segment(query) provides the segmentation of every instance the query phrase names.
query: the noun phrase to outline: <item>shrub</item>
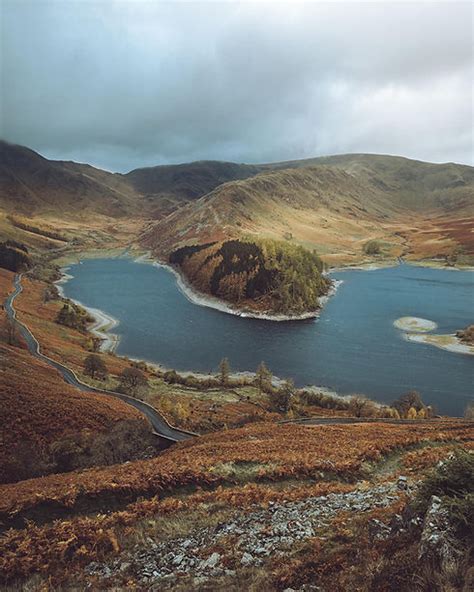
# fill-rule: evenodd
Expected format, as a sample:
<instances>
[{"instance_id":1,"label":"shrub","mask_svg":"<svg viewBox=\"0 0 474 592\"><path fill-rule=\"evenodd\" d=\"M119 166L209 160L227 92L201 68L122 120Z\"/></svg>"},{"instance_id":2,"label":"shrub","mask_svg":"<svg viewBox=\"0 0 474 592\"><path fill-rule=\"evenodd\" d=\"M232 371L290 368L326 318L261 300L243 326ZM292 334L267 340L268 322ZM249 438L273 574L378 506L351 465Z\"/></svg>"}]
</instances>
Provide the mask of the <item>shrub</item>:
<instances>
[{"instance_id":1,"label":"shrub","mask_svg":"<svg viewBox=\"0 0 474 592\"><path fill-rule=\"evenodd\" d=\"M183 383L186 386L192 388L201 388L201 384L200 380L196 377L192 375L189 375L184 378Z\"/></svg>"},{"instance_id":2,"label":"shrub","mask_svg":"<svg viewBox=\"0 0 474 592\"><path fill-rule=\"evenodd\" d=\"M464 414L465 419L474 420L474 403L470 403L466 408Z\"/></svg>"},{"instance_id":3,"label":"shrub","mask_svg":"<svg viewBox=\"0 0 474 592\"><path fill-rule=\"evenodd\" d=\"M456 336L462 341L469 344L474 344L474 325L470 325L464 329L456 332Z\"/></svg>"},{"instance_id":4,"label":"shrub","mask_svg":"<svg viewBox=\"0 0 474 592\"><path fill-rule=\"evenodd\" d=\"M459 447L446 461L439 464L437 468L432 471L422 483L418 490L414 504L415 508L424 514L429 506L432 496L439 496L443 501L445 506L449 509L451 521L460 537L465 538L472 536L472 530L474 526L474 454Z\"/></svg>"},{"instance_id":5,"label":"shrub","mask_svg":"<svg viewBox=\"0 0 474 592\"><path fill-rule=\"evenodd\" d=\"M270 396L272 406L276 411L285 413L289 411L292 399L296 393L293 381L291 379L287 379L278 389L274 390Z\"/></svg>"},{"instance_id":6,"label":"shrub","mask_svg":"<svg viewBox=\"0 0 474 592\"><path fill-rule=\"evenodd\" d=\"M381 247L379 242L375 240L371 240L364 245L363 250L365 254L370 255L377 255L381 253Z\"/></svg>"},{"instance_id":7,"label":"shrub","mask_svg":"<svg viewBox=\"0 0 474 592\"><path fill-rule=\"evenodd\" d=\"M310 391L302 389L303 390L298 391L298 396L302 404L312 406L328 409L346 410L349 408L350 400L332 396L330 394L318 392Z\"/></svg>"},{"instance_id":8,"label":"shrub","mask_svg":"<svg viewBox=\"0 0 474 592\"><path fill-rule=\"evenodd\" d=\"M378 409L374 402L370 400L364 396L360 395L354 395L350 400L348 409L351 415L355 417L375 417L378 413Z\"/></svg>"},{"instance_id":9,"label":"shrub","mask_svg":"<svg viewBox=\"0 0 474 592\"><path fill-rule=\"evenodd\" d=\"M392 407L396 409L401 418L406 418L413 419L417 417L429 417L433 414L431 408L425 405L422 400L421 396L417 391L413 390L403 395L392 403Z\"/></svg>"},{"instance_id":10,"label":"shrub","mask_svg":"<svg viewBox=\"0 0 474 592\"><path fill-rule=\"evenodd\" d=\"M174 384L179 383L180 379L180 378L176 371L174 370L168 370L170 371L166 371L163 375L163 380L169 384Z\"/></svg>"}]
</instances>

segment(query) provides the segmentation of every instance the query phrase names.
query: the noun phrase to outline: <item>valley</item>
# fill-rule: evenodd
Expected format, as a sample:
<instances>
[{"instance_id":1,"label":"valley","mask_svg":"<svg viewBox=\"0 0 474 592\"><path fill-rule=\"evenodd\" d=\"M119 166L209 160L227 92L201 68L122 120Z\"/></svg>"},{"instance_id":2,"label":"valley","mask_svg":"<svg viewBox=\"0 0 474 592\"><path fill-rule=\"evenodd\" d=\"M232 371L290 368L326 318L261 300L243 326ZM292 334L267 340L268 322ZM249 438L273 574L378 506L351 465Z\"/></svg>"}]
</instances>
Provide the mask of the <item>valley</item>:
<instances>
[{"instance_id":1,"label":"valley","mask_svg":"<svg viewBox=\"0 0 474 592\"><path fill-rule=\"evenodd\" d=\"M5 590L70 589L87 586L97 589L230 590L303 590L316 579L322 588L377 589L389 582L408 591L416 565L429 565L429 558L418 559L431 506L420 494L441 459L449 471L470 473L474 437L469 405L471 358L403 340L392 322L407 314L436 320L441 331L452 333L471 324L468 301L472 288L472 168L459 165L434 165L392 157L353 155L262 165L205 162L140 169L119 175L82 164L48 160L27 149L2 143L0 153L0 226L1 258L0 287L3 303L14 289L16 272L24 271L15 304L16 315L38 341L42 353L79 379L67 385L63 374L29 353L18 327L0 310L2 433L0 449L0 578ZM204 299L216 296L237 313L315 317L278 323L228 314L191 303L178 289L174 274L139 260L143 255L179 267L179 277ZM143 413L106 392L113 391L152 407L156 416L192 437L173 446L156 436ZM71 300L105 312L120 323L112 329L119 337L115 351L102 351L89 313ZM66 265L71 276L58 294L56 283ZM328 299L329 279L342 282ZM463 493L450 490L442 498L457 500Z\"/></svg>"}]
</instances>

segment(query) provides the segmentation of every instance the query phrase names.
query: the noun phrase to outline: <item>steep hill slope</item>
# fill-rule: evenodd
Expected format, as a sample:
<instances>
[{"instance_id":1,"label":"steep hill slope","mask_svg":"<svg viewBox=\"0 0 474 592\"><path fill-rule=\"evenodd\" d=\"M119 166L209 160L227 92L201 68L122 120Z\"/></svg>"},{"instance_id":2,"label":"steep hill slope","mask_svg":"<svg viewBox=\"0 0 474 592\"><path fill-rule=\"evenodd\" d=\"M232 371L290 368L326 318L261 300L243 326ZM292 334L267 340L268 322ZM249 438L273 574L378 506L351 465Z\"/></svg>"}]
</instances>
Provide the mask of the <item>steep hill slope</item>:
<instances>
[{"instance_id":1,"label":"steep hill slope","mask_svg":"<svg viewBox=\"0 0 474 592\"><path fill-rule=\"evenodd\" d=\"M199 161L195 162L175 165L167 165L135 169L124 176L138 192L152 196L173 198L180 201L184 201L196 199L208 193L221 184L229 181L248 178L260 172L264 169L260 166L217 161Z\"/></svg>"},{"instance_id":2,"label":"steep hill slope","mask_svg":"<svg viewBox=\"0 0 474 592\"><path fill-rule=\"evenodd\" d=\"M310 163L330 165L341 169L388 195L394 203L416 211L437 210L447 214L474 214L474 167L452 163L434 164L396 156L359 154L349 154L325 157L292 163L287 163L291 166L306 166Z\"/></svg>"},{"instance_id":3,"label":"steep hill slope","mask_svg":"<svg viewBox=\"0 0 474 592\"><path fill-rule=\"evenodd\" d=\"M50 222L56 226L66 222L96 224L95 233L117 234L116 222L122 220L126 224L125 235L137 236L137 227L150 220L141 239L143 244L162 256L183 245L235 238L249 233L289 240L317 250L332 261L360 260L364 243L375 238L386 242L385 255L411 254L415 258L449 256L458 249L474 254L474 234L470 231L474 214L474 171L472 167L453 164L432 164L391 156L355 154L258 165L208 161L136 169L124 175L100 170L86 164L49 160L27 148L0 141L0 214L9 213L37 218L41 227ZM86 229L72 226L71 234L88 240ZM25 240L11 231L7 223L8 238Z\"/></svg>"},{"instance_id":4,"label":"steep hill slope","mask_svg":"<svg viewBox=\"0 0 474 592\"><path fill-rule=\"evenodd\" d=\"M112 217L123 216L137 207L134 203L134 193L127 184L118 180L115 175L84 165L51 161L25 147L0 142L0 207L8 211L17 211L28 215L39 214L50 214L57 216L61 214L66 217L86 216L93 212Z\"/></svg>"},{"instance_id":5,"label":"steep hill slope","mask_svg":"<svg viewBox=\"0 0 474 592\"><path fill-rule=\"evenodd\" d=\"M205 161L136 169L127 174L112 173L84 164L68 161L52 161L25 147L0 141L0 209L32 215L62 215L69 219L95 213L115 218L127 215L159 217L176 209L179 205L208 193L221 183L237 179L243 179L256 174L262 170L259 166L213 161Z\"/></svg>"},{"instance_id":6,"label":"steep hill slope","mask_svg":"<svg viewBox=\"0 0 474 592\"><path fill-rule=\"evenodd\" d=\"M464 226L474 214L474 168L452 164L434 165L398 157L363 155L346 155L264 166L269 170L249 179L222 184L208 194L148 228L143 236L143 242L161 255L168 253L173 247L238 237L250 233L281 239L294 240L307 247L316 247L321 255L332 254L360 255L364 243L374 237L387 242L392 255L399 255L404 251L407 238L400 235L401 230L417 230L431 221L442 224L450 220L461 226L463 233L440 228L435 229L441 237L447 238L447 245L435 245L432 256L454 247L456 242L473 249L470 234L464 232Z\"/></svg>"}]
</instances>

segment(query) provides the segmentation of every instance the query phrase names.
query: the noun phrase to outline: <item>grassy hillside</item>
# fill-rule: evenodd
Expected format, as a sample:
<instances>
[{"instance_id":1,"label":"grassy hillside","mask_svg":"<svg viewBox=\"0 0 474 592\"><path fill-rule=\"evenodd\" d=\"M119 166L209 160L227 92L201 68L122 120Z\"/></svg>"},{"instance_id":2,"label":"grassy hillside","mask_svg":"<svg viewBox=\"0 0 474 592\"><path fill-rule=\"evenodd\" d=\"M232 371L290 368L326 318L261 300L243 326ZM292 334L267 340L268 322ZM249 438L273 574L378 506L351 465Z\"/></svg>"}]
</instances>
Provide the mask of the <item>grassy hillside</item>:
<instances>
[{"instance_id":1,"label":"grassy hillside","mask_svg":"<svg viewBox=\"0 0 474 592\"><path fill-rule=\"evenodd\" d=\"M361 154L332 156L298 161L254 165L209 161L137 169L125 175L110 173L85 164L48 160L28 148L0 142L0 238L19 240L29 246L39 238L33 234L25 237L4 223L6 213L18 218L27 216L34 227L64 229L67 239L103 247L123 234L122 244L138 240L162 256L184 245L225 240L251 234L282 240L290 240L317 251L330 263L359 262L364 259L363 246L368 240L380 240L384 245L381 255L393 257L403 255L416 259L439 257L466 263L474 254L474 239L472 235L474 171L472 167L453 164L430 164L399 157ZM44 247L59 246L43 240Z\"/></svg>"},{"instance_id":2,"label":"grassy hillside","mask_svg":"<svg viewBox=\"0 0 474 592\"><path fill-rule=\"evenodd\" d=\"M377 202L375 189L361 184L346 172L324 166L287 170L264 173L247 180L233 182L222 185L196 202L191 203L154 226L144 234L144 243L154 248L167 251L170 247L192 241L207 242L240 236L244 233L280 238L297 239L302 243L321 244L325 251L329 245L336 245L344 233L343 244L351 237L364 237L378 230L378 221L388 216L387 211L394 215L398 212L388 199Z\"/></svg>"},{"instance_id":3,"label":"grassy hillside","mask_svg":"<svg viewBox=\"0 0 474 592\"><path fill-rule=\"evenodd\" d=\"M134 458L139 458L154 448L154 441L150 427L141 415L130 407L115 399L91 393L83 393L67 385L56 372L24 351L0 342L0 354L2 358L0 389L0 423L9 428L4 430L0 448L0 483L14 482L45 474L61 472L83 467L121 462Z\"/></svg>"},{"instance_id":4,"label":"grassy hillside","mask_svg":"<svg viewBox=\"0 0 474 592\"><path fill-rule=\"evenodd\" d=\"M61 215L66 218L88 216L92 212L111 217L121 217L130 212L138 206L133 203L133 192L123 183L116 183L114 175L85 166L48 160L28 148L0 142L0 206L8 211L14 211L30 215L39 213L56 216Z\"/></svg>"},{"instance_id":5,"label":"grassy hillside","mask_svg":"<svg viewBox=\"0 0 474 592\"><path fill-rule=\"evenodd\" d=\"M447 214L474 215L474 201L472 197L474 185L474 167L452 163L434 164L395 156L359 154L349 154L347 155L330 156L294 163L298 166L308 166L304 163L312 162L337 167L355 176L387 194L393 203L411 210L428 212L434 210Z\"/></svg>"},{"instance_id":6,"label":"grassy hillside","mask_svg":"<svg viewBox=\"0 0 474 592\"><path fill-rule=\"evenodd\" d=\"M155 218L172 211L182 203L202 196L220 184L230 180L246 178L260 171L257 166L220 162L201 162L136 169L125 175L103 171L87 164L49 160L30 149L0 141L0 207L7 211L33 215L62 216L66 219L84 217L94 213L107 217L118 218L130 215L140 218L147 216Z\"/></svg>"},{"instance_id":7,"label":"grassy hillside","mask_svg":"<svg viewBox=\"0 0 474 592\"><path fill-rule=\"evenodd\" d=\"M234 240L195 247L184 247L173 252L170 256L170 262L180 267L192 284L201 291L223 299L244 308L248 307L254 310L288 314L298 314L317 310L319 303L318 297L328 292L330 282L322 276L323 264L317 255L302 248L286 243L266 239L254 240Z\"/></svg>"},{"instance_id":8,"label":"grassy hillside","mask_svg":"<svg viewBox=\"0 0 474 592\"><path fill-rule=\"evenodd\" d=\"M474 238L466 229L471 226L474 213L474 168L455 164L437 165L388 156L348 155L269 165L267 171L249 179L225 183L203 197L149 227L143 235L143 243L163 255L177 246L223 240L249 234L294 241L315 248L330 262L362 260L364 243L374 238L386 244L382 255L395 257L403 254L413 258L445 256L457 249L474 254Z\"/></svg>"},{"instance_id":9,"label":"grassy hillside","mask_svg":"<svg viewBox=\"0 0 474 592\"><path fill-rule=\"evenodd\" d=\"M152 198L173 198L180 201L194 200L208 193L221 184L229 181L251 177L262 170L260 166L217 161L200 161L191 163L174 165L166 165L136 169L126 174L125 177L137 191Z\"/></svg>"}]
</instances>

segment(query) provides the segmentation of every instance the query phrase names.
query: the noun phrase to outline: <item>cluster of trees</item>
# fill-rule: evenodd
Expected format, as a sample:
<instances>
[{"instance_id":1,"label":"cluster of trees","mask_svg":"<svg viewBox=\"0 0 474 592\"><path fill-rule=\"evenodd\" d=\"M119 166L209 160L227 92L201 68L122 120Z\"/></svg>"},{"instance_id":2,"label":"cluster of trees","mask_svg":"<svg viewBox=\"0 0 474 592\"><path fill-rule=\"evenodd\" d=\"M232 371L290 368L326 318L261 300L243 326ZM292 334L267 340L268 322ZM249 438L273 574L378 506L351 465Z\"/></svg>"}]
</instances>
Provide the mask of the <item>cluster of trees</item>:
<instances>
[{"instance_id":1,"label":"cluster of trees","mask_svg":"<svg viewBox=\"0 0 474 592\"><path fill-rule=\"evenodd\" d=\"M290 378L286 380L278 386L274 386L272 372L268 369L263 361L262 361L257 368L254 379L250 383L257 387L259 395L265 394L269 395L270 405L274 411L282 413L287 413L290 409L293 400L296 394L294 383ZM225 387L234 386L236 381L231 379L230 375L231 371L229 362L227 358L223 358L219 367L219 381L221 385Z\"/></svg>"},{"instance_id":2,"label":"cluster of trees","mask_svg":"<svg viewBox=\"0 0 474 592\"><path fill-rule=\"evenodd\" d=\"M375 240L372 240L364 244L363 250L365 254L373 256L374 255L379 255L381 252L381 246L379 242Z\"/></svg>"},{"instance_id":3,"label":"cluster of trees","mask_svg":"<svg viewBox=\"0 0 474 592\"><path fill-rule=\"evenodd\" d=\"M63 306L58 313L56 318L56 322L62 325L84 332L87 330L87 325L95 320L84 309L71 301L68 300L64 302Z\"/></svg>"},{"instance_id":4,"label":"cluster of trees","mask_svg":"<svg viewBox=\"0 0 474 592\"><path fill-rule=\"evenodd\" d=\"M43 300L45 303L51 301L57 300L59 297L59 292L57 288L54 284L51 284L46 287L43 292Z\"/></svg>"},{"instance_id":5,"label":"cluster of trees","mask_svg":"<svg viewBox=\"0 0 474 592\"><path fill-rule=\"evenodd\" d=\"M8 240L4 242L0 242L0 267L15 272L21 272L30 268L32 264L28 249L25 245L13 240Z\"/></svg>"},{"instance_id":6,"label":"cluster of trees","mask_svg":"<svg viewBox=\"0 0 474 592\"><path fill-rule=\"evenodd\" d=\"M91 433L87 430L66 437L53 443L50 450L53 472L64 472L86 467L119 463L144 457L149 450L155 450L156 440L152 435L147 423L141 420L125 420L116 423L110 431L105 433Z\"/></svg>"},{"instance_id":7,"label":"cluster of trees","mask_svg":"<svg viewBox=\"0 0 474 592\"><path fill-rule=\"evenodd\" d=\"M322 392L318 392L311 390L301 389L299 392L299 398L302 405L313 406L319 407L325 409L348 410L349 408L350 401L346 398L335 396Z\"/></svg>"},{"instance_id":8,"label":"cluster of trees","mask_svg":"<svg viewBox=\"0 0 474 592\"><path fill-rule=\"evenodd\" d=\"M246 300L270 299L274 311L284 313L290 312L297 313L317 309L319 296L327 292L330 282L323 274L323 263L316 253L290 243L266 239L230 240L219 245L215 243L178 249L170 257L170 262L180 266L193 284L197 287L214 295L236 303Z\"/></svg>"},{"instance_id":9,"label":"cluster of trees","mask_svg":"<svg viewBox=\"0 0 474 592\"><path fill-rule=\"evenodd\" d=\"M8 216L9 221L16 227L26 231L59 241L67 242L68 238L54 230L41 228L22 221L12 216Z\"/></svg>"},{"instance_id":10,"label":"cluster of trees","mask_svg":"<svg viewBox=\"0 0 474 592\"><path fill-rule=\"evenodd\" d=\"M176 402L174 402L170 397L162 396L159 401L158 406L161 413L174 424L182 426L187 423L191 415L191 409L189 401L181 399Z\"/></svg>"},{"instance_id":11,"label":"cluster of trees","mask_svg":"<svg viewBox=\"0 0 474 592\"><path fill-rule=\"evenodd\" d=\"M119 385L116 389L120 392L126 393L136 397L143 395L149 385L148 379L142 370L135 366L131 366L123 370L119 375ZM94 380L106 381L109 375L107 367L100 355L94 353L87 356L84 361L84 373L89 376Z\"/></svg>"},{"instance_id":12,"label":"cluster of trees","mask_svg":"<svg viewBox=\"0 0 474 592\"><path fill-rule=\"evenodd\" d=\"M434 411L432 407L424 404L421 397L420 393L414 390L411 390L397 399L392 403L392 407L397 413L399 418L410 419L417 419L415 418L423 419L433 417Z\"/></svg>"}]
</instances>

